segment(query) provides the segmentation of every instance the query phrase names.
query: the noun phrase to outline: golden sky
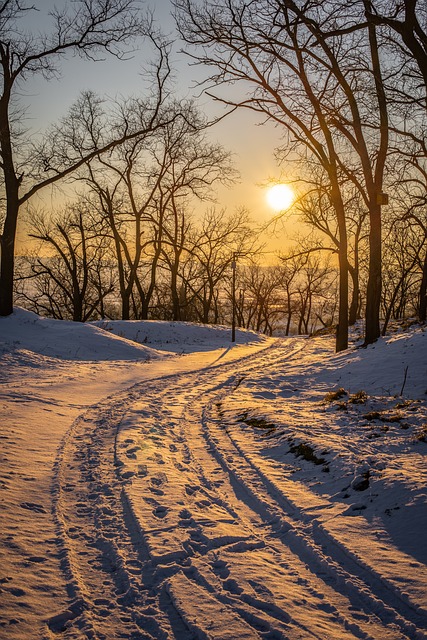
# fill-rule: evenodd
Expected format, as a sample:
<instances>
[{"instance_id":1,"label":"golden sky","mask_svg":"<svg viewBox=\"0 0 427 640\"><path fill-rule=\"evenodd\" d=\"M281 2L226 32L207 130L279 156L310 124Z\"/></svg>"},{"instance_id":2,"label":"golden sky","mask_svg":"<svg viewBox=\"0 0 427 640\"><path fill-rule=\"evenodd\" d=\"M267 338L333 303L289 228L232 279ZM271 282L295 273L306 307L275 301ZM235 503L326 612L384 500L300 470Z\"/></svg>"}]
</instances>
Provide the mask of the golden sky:
<instances>
[{"instance_id":1,"label":"golden sky","mask_svg":"<svg viewBox=\"0 0 427 640\"><path fill-rule=\"evenodd\" d=\"M75 57L62 61L62 78L48 82L39 76L21 87L21 99L28 104L28 124L33 130L40 131L63 116L81 91L90 89L102 95L113 97L135 95L143 88L141 68L153 54L144 47L133 53L131 59L122 62L110 57L104 62L87 62ZM236 166L242 179L234 187L218 189L218 207L232 211L238 207L246 207L257 224L263 226L276 214L266 201L266 182L279 180L282 172L282 180L286 181L286 176L277 165L274 156L274 149L280 142L280 131L271 125L258 125L254 114L241 110L222 121L210 130L210 137L232 152ZM177 85L181 97L189 97L201 92L194 87L196 78L200 79L202 70L189 65L189 58L179 51L180 43L176 40L172 56L172 64L176 71ZM163 31L170 34L174 33L174 21L170 14L171 8L169 0L150 0L157 21ZM61 2L45 0L39 5L40 11L36 16L36 23L42 31L48 27L47 11ZM213 104L209 97L201 96L199 100L200 106L209 116L220 113L221 107ZM49 206L52 200L52 191L43 192L42 204ZM274 247L282 244L283 239L272 239ZM290 226L296 226L294 221Z\"/></svg>"}]
</instances>

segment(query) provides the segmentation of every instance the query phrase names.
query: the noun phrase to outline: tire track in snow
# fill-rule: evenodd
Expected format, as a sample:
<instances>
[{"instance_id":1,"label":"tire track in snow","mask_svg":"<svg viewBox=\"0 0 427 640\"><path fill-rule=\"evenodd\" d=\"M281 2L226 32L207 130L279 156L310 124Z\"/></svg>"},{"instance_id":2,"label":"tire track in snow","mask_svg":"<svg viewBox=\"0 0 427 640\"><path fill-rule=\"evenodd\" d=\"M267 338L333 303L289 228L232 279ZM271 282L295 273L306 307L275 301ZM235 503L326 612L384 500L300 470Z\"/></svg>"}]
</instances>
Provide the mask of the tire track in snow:
<instances>
[{"instance_id":1,"label":"tire track in snow","mask_svg":"<svg viewBox=\"0 0 427 640\"><path fill-rule=\"evenodd\" d=\"M378 637L402 638L401 632L387 632L383 624L394 624L398 622L400 627L410 634L409 637L414 637L414 625L403 620L399 614L395 614L390 608L377 599L368 596L366 586L352 577L350 582L348 572L338 570L337 562L326 557L322 550L310 540L308 545L305 533L301 538L301 523L284 522L282 514L282 504L278 512L278 506L266 490L266 484L270 490L274 488L258 470L248 467L243 481L236 472L233 463L233 455L236 451L229 450L220 454L218 450L218 443L208 436L207 440L209 445L216 448L216 454L226 472L232 475L240 489L249 494L251 502L257 505L256 509L269 526L275 521L287 529L293 529L293 533L297 532L296 545L294 540L293 549L303 560L308 561L312 564L314 559L318 573L325 575L324 580L337 582L343 592L352 591L352 600L356 599L359 607L363 601L368 612L375 612L380 615L376 622L381 626L377 629ZM369 637L370 629L374 621L370 619L368 631L363 631L358 623L356 618L364 616L356 613L352 621L352 613L342 619L344 627L352 630L357 637ZM237 451L237 460L241 461L243 451ZM211 409L219 398L210 401L209 405ZM342 617L337 607L334 611L338 618ZM203 418L206 436L206 414ZM200 416L207 412L201 409ZM281 556L286 555L282 547ZM339 637L334 634L326 637ZM272 535L276 536L274 526ZM255 488L253 488L254 482L255 475Z\"/></svg>"},{"instance_id":2,"label":"tire track in snow","mask_svg":"<svg viewBox=\"0 0 427 640\"><path fill-rule=\"evenodd\" d=\"M422 630L423 624L422 616L416 611L376 574L369 571L369 568L357 563L352 555L348 553L330 534L322 529L313 517L303 517L297 506L286 497L264 470L260 469L233 439L230 431L227 430L219 417L213 417L213 410L220 399L219 395L217 400L209 405L204 413L204 424L206 440L215 448L217 457L232 476L237 486L247 492L260 514L265 513L265 504L269 503L266 524L276 521L279 532L272 535L280 539L302 560L307 562L320 577L328 583L333 583L336 590L346 594L357 603L356 607L364 608L368 612L375 613L381 624L395 626L399 631L390 637L403 638L426 638L427 636Z\"/></svg>"},{"instance_id":3,"label":"tire track in snow","mask_svg":"<svg viewBox=\"0 0 427 640\"><path fill-rule=\"evenodd\" d=\"M203 414L204 427L207 440L216 448L217 456L235 479L252 497L256 501L261 497L260 504L263 509L266 500L273 498L270 518L276 518L281 521L285 532L287 544L302 558L316 562L318 572L335 581L339 589L361 596L367 610L374 611L385 624L394 625L411 638L427 639L425 631L426 620L424 610L411 603L408 597L385 579L372 567L364 562L334 538L332 533L323 527L312 514L308 515L300 507L287 497L284 491L268 473L268 464L263 459L263 468L259 466L252 456L245 451L244 445L234 439L232 431L217 414L221 412L220 404L225 394L218 394L218 397L207 404ZM312 504L311 491L306 487L305 492ZM234 464L232 460L238 460L238 465Z\"/></svg>"},{"instance_id":4,"label":"tire track in snow","mask_svg":"<svg viewBox=\"0 0 427 640\"><path fill-rule=\"evenodd\" d=\"M269 350L217 368L147 382L95 406L75 422L58 456L55 510L64 550L64 567L72 599L71 609L50 627L74 638L78 630L83 637L104 638L250 638L363 638L400 639L414 637L382 623L370 608L372 604L355 576L346 576L348 584L339 581L315 543L308 543L300 523L282 515L287 504L278 502L267 481L236 448L212 413L216 403L239 382L238 368L246 375L274 358L286 358L286 347L278 350ZM300 544L287 545L289 534L283 535L284 519ZM389 619L402 628L402 620L388 611ZM342 592L350 588L351 602Z\"/></svg>"},{"instance_id":5,"label":"tire track in snow","mask_svg":"<svg viewBox=\"0 0 427 640\"><path fill-rule=\"evenodd\" d=\"M60 633L69 638L134 638L143 639L180 637L191 640L188 627L183 625L164 589L157 593L155 577L144 542L139 523L135 518L124 490L128 478L122 473L116 455L116 436L126 408L142 394L146 384L168 388L172 380L180 377L176 374L137 385L95 405L76 419L64 439L57 453L52 487L54 516L61 545L61 566L65 576L70 602L68 609L48 619L46 632L49 636ZM241 360L253 359L254 355L248 355Z\"/></svg>"},{"instance_id":6,"label":"tire track in snow","mask_svg":"<svg viewBox=\"0 0 427 640\"><path fill-rule=\"evenodd\" d=\"M164 536L160 544L163 550L163 556L158 554L158 550L159 542L158 538L159 530L155 531L156 535L156 539L151 542L151 551L157 562L161 562L167 560L168 558L173 559L174 553L177 558L183 553L187 552L190 556L201 555L205 552L201 547L196 554L193 545L193 550L187 547L186 551L180 541L172 540L169 534L172 531L176 531L181 524L182 527L182 522L180 523L178 518L175 513L175 520L169 518L162 532ZM192 457L192 467L197 470L201 483L204 487L211 487L213 483L208 480L206 471L209 470L209 464L211 460L211 456L205 456L202 466L198 461L203 455L204 447L198 448L193 440L187 448L187 456L191 451ZM197 398L200 394L200 392L196 394L196 401L190 402L188 397L184 403L185 407L182 416L181 421L185 426L178 430L179 434L179 441L185 441L185 433L191 430L200 422L202 415L202 411L197 412L192 426L191 423L191 407L197 402ZM150 520L150 509L152 508L157 513L163 514L163 518L167 508L159 502L154 499L150 501L150 506L143 510L139 509L139 519L146 522ZM356 637L371 637L358 629L358 624L354 621L343 620L343 625L354 629ZM157 464L165 462L159 456L157 452L153 457L153 467L150 471L154 479L156 472ZM157 401L163 405L168 402L173 403L175 399L172 387L169 392L169 397L166 401L163 399ZM146 491L140 490L139 494L134 496L134 503L141 504L144 500L144 494ZM150 404L150 408L147 414L150 417L156 417L155 399ZM331 631L327 633L320 632L318 637L342 637L335 632ZM156 446L160 446L162 441L167 437L165 430L156 437L157 441ZM263 606L259 599L253 598L256 607L270 608L265 602ZM215 384L217 393L219 388L223 394L224 381L220 381ZM210 548L217 546L221 546L218 541L221 537L220 535L216 541L210 541ZM206 396L216 392L211 383L209 391L206 390ZM386 637L383 625L379 631L382 637ZM186 520L191 521L192 513L186 513ZM226 602L224 594L221 595L217 593L223 603ZM225 536L222 536L222 547L226 546L226 541ZM289 618L282 610L281 615L282 619ZM229 486L226 493L231 494L233 490L231 486ZM163 497L163 503L171 502L171 498L167 499ZM252 610L252 613L246 612L246 616L250 616L254 617L255 615ZM201 391L203 390L202 381L199 377L199 383ZM244 521L244 517L241 513L238 517L240 521ZM164 544L168 550L168 555L164 555ZM302 637L308 637L308 632L306 628ZM230 376L225 378L227 384L230 385ZM177 425L174 425L172 430L175 434L177 430ZM154 489L155 492L164 495L165 492ZM387 637L402 637L393 633ZM217 473L217 470L210 469L211 477L213 473ZM147 534L149 538L153 532L148 531ZM317 597L324 597L318 591ZM234 608L238 609L235 602L233 602ZM183 393L182 386L178 392ZM260 545L254 544L253 549ZM145 489L151 489L146 484ZM227 473L227 467L225 463L225 470ZM177 449L176 443L173 449ZM192 569L194 572L194 561ZM234 508L234 515L237 515ZM193 527L195 523L193 517ZM257 613L258 617L262 614ZM300 613L298 610L296 616ZM286 632L289 633L289 627ZM189 460L186 461L188 465ZM162 485L164 488L164 481ZM243 611L243 618L245 615Z\"/></svg>"}]
</instances>

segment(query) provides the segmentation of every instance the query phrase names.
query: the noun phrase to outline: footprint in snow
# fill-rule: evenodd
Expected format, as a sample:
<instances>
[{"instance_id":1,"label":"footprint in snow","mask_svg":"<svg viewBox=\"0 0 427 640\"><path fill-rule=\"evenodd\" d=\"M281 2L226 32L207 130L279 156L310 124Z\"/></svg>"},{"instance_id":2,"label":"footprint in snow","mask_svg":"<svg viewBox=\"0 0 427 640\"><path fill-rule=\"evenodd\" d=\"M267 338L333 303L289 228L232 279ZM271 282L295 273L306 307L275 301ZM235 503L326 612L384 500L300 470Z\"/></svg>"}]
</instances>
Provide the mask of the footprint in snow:
<instances>
[{"instance_id":1,"label":"footprint in snow","mask_svg":"<svg viewBox=\"0 0 427 640\"><path fill-rule=\"evenodd\" d=\"M77 615L70 610L65 611L60 613L50 618L47 622L49 629L55 633L63 633L66 629L66 623L75 618Z\"/></svg>"},{"instance_id":2,"label":"footprint in snow","mask_svg":"<svg viewBox=\"0 0 427 640\"><path fill-rule=\"evenodd\" d=\"M186 493L191 496L192 495L200 489L200 486L198 485L186 485L185 488Z\"/></svg>"},{"instance_id":3,"label":"footprint in snow","mask_svg":"<svg viewBox=\"0 0 427 640\"><path fill-rule=\"evenodd\" d=\"M230 592L231 594L240 595L243 591L243 590L234 579L228 579L223 582L223 588Z\"/></svg>"},{"instance_id":4,"label":"footprint in snow","mask_svg":"<svg viewBox=\"0 0 427 640\"><path fill-rule=\"evenodd\" d=\"M260 391L253 393L253 396L258 398L265 399L274 399L276 398L276 394L274 392L268 391Z\"/></svg>"},{"instance_id":5,"label":"footprint in snow","mask_svg":"<svg viewBox=\"0 0 427 640\"><path fill-rule=\"evenodd\" d=\"M28 558L29 563L43 563L47 561L47 558L42 556L32 556Z\"/></svg>"},{"instance_id":6,"label":"footprint in snow","mask_svg":"<svg viewBox=\"0 0 427 640\"><path fill-rule=\"evenodd\" d=\"M196 506L200 507L201 508L208 507L212 504L210 500L204 499L203 499L196 502Z\"/></svg>"},{"instance_id":7,"label":"footprint in snow","mask_svg":"<svg viewBox=\"0 0 427 640\"><path fill-rule=\"evenodd\" d=\"M186 528L191 527L195 525L195 523L192 517L192 514L186 509L184 509L180 511L179 515L180 519L178 523L180 527L184 527ZM199 533L197 529L196 532L191 532L190 533L191 537L193 537L193 533L195 533L195 536L199 535Z\"/></svg>"},{"instance_id":8,"label":"footprint in snow","mask_svg":"<svg viewBox=\"0 0 427 640\"><path fill-rule=\"evenodd\" d=\"M227 564L223 561L219 559L215 559L211 564L214 572L224 581L230 574ZM224 588L232 592L237 593L237 591L231 591L234 587L235 581L230 579L228 587L226 583L223 584Z\"/></svg>"},{"instance_id":9,"label":"footprint in snow","mask_svg":"<svg viewBox=\"0 0 427 640\"><path fill-rule=\"evenodd\" d=\"M361 503L355 503L350 506L341 514L344 516L356 516L361 514L359 513L367 508L365 504Z\"/></svg>"},{"instance_id":10,"label":"footprint in snow","mask_svg":"<svg viewBox=\"0 0 427 640\"><path fill-rule=\"evenodd\" d=\"M123 473L121 473L121 478L125 480L127 480L134 476L135 474L135 472L131 471L127 471Z\"/></svg>"},{"instance_id":11,"label":"footprint in snow","mask_svg":"<svg viewBox=\"0 0 427 640\"><path fill-rule=\"evenodd\" d=\"M22 508L40 513L47 513L43 506L39 504L30 502L22 502L23 503L20 503L21 508Z\"/></svg>"},{"instance_id":12,"label":"footprint in snow","mask_svg":"<svg viewBox=\"0 0 427 640\"><path fill-rule=\"evenodd\" d=\"M148 487L149 491L150 491L156 495L160 495L158 496L164 495L164 491L161 489L157 487L153 486L150 486Z\"/></svg>"},{"instance_id":13,"label":"footprint in snow","mask_svg":"<svg viewBox=\"0 0 427 640\"><path fill-rule=\"evenodd\" d=\"M157 474L157 475L152 477L150 481L152 485L159 486L160 486L168 481L166 474L162 473Z\"/></svg>"},{"instance_id":14,"label":"footprint in snow","mask_svg":"<svg viewBox=\"0 0 427 640\"><path fill-rule=\"evenodd\" d=\"M130 448L126 451L126 456L131 459L135 459L137 458L136 453L140 448L139 446L135 446Z\"/></svg>"},{"instance_id":15,"label":"footprint in snow","mask_svg":"<svg viewBox=\"0 0 427 640\"><path fill-rule=\"evenodd\" d=\"M5 620L3 621L2 619L0 622L0 626L3 627L10 625L20 624L20 620L16 619L17 618L12 618L7 621Z\"/></svg>"}]
</instances>

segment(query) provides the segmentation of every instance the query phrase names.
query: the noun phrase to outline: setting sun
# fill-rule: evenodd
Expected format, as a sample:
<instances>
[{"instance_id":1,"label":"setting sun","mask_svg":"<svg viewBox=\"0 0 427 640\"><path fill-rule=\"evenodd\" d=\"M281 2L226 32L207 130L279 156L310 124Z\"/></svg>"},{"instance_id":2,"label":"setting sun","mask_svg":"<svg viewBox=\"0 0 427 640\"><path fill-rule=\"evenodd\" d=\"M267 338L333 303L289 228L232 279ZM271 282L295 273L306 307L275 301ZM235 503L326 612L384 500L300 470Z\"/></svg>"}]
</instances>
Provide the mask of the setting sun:
<instances>
[{"instance_id":1,"label":"setting sun","mask_svg":"<svg viewBox=\"0 0 427 640\"><path fill-rule=\"evenodd\" d=\"M278 211L285 210L290 207L295 197L295 195L291 187L286 184L277 184L268 189L266 197L269 205L275 210Z\"/></svg>"}]
</instances>

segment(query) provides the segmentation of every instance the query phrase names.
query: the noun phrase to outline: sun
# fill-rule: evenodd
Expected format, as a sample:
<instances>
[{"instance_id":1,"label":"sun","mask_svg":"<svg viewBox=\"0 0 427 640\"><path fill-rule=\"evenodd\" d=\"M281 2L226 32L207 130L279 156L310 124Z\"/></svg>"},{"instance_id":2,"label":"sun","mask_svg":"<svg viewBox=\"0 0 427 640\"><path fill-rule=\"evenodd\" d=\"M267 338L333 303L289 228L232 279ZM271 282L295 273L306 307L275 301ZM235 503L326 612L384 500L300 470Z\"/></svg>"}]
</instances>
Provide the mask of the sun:
<instances>
[{"instance_id":1,"label":"sun","mask_svg":"<svg viewBox=\"0 0 427 640\"><path fill-rule=\"evenodd\" d=\"M294 200L295 199L295 195L292 189L289 185L280 183L273 186L268 189L266 197L269 205L276 211L282 211L288 209Z\"/></svg>"}]
</instances>

